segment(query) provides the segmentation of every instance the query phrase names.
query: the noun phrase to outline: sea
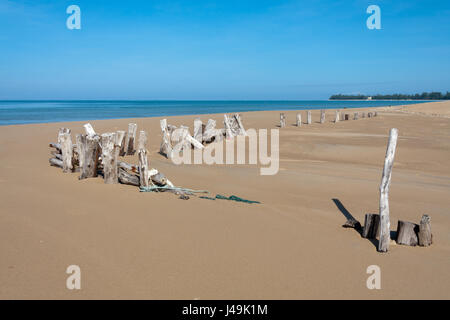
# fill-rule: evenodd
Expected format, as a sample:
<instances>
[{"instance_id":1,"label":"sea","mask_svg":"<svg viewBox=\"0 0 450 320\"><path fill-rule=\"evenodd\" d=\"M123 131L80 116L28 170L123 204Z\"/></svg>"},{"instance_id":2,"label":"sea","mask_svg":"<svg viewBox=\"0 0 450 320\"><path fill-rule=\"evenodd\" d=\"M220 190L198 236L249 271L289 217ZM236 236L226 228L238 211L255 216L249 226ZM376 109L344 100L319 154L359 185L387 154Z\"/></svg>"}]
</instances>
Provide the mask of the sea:
<instances>
[{"instance_id":1,"label":"sea","mask_svg":"<svg viewBox=\"0 0 450 320\"><path fill-rule=\"evenodd\" d=\"M154 100L144 101L130 101L126 100L116 101L92 101L88 100L74 101L10 101L0 101L0 125L10 125L40 123L78 121L108 119L154 117L182 115L189 115L219 113L229 113L251 111L288 110L351 108L390 106L403 105L421 103L429 101L415 101L359 100L344 101L340 100L297 100L277 101L273 100L267 101L239 101L235 100L225 101L216 100L212 101L201 100L197 101L184 101L180 100L172 101L167 100L159 101Z\"/></svg>"}]
</instances>

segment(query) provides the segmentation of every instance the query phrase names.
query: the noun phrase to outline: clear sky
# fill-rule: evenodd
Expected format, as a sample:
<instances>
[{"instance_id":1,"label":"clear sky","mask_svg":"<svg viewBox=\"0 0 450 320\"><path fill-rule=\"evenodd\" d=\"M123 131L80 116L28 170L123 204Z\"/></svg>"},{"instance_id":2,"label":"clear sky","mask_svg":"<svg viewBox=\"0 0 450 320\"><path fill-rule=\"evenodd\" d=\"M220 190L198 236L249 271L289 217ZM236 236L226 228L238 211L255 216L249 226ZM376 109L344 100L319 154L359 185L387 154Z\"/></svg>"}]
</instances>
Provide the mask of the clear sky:
<instances>
[{"instance_id":1,"label":"clear sky","mask_svg":"<svg viewBox=\"0 0 450 320\"><path fill-rule=\"evenodd\" d=\"M411 0L382 1L294 0L254 1L240 0L146 1L78 0L65 1L55 0L0 0L0 99L275 99L325 99L335 93L409 93L450 90L450 1L423 1ZM81 30L68 30L66 8L73 3L81 8ZM381 30L369 30L366 25L368 6L373 4L381 7Z\"/></svg>"}]
</instances>

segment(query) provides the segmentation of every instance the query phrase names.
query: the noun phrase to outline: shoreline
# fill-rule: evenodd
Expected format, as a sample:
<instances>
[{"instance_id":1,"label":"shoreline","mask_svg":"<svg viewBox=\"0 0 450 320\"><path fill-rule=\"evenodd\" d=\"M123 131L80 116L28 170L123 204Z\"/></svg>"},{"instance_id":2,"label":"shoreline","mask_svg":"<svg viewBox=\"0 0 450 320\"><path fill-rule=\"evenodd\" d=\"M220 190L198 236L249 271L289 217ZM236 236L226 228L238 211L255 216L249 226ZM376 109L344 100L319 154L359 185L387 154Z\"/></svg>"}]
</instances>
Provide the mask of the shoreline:
<instances>
[{"instance_id":1,"label":"shoreline","mask_svg":"<svg viewBox=\"0 0 450 320\"><path fill-rule=\"evenodd\" d=\"M34 125L45 124L70 123L96 121L118 120L135 119L158 118L165 118L187 116L196 116L215 115L238 112L239 113L264 112L273 112L277 111L282 112L295 112L324 110L328 110L332 111L337 110L359 110L379 108L388 108L403 107L414 106L423 104L436 103L441 103L446 101L432 101L428 102L421 102L410 104L405 104L390 106L376 106L370 107L366 106L362 107L351 107L353 106L337 108L329 107L323 107L299 109L282 109L260 110L238 111L225 112L213 113L191 113L187 114L167 115L162 116L160 115L155 116L135 117L102 118L93 118L82 120L72 120L37 122L26 123L8 124L1 124L0 122L0 127L15 126ZM344 100L322 100L325 101L334 101L345 102ZM323 101L321 100L310 100L313 101ZM82 100L88 102L91 100ZM360 100L362 102L368 100ZM350 101L357 101L355 100L347 100Z\"/></svg>"}]
</instances>

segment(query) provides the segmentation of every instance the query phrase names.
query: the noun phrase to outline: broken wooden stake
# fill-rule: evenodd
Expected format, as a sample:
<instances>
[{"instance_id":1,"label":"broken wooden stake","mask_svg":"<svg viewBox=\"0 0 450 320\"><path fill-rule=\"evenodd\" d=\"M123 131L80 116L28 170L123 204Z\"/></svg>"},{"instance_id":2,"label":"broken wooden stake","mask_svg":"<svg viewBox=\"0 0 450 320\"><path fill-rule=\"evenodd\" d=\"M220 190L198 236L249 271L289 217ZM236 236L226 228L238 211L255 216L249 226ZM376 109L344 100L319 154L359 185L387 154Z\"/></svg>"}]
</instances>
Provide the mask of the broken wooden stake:
<instances>
[{"instance_id":1,"label":"broken wooden stake","mask_svg":"<svg viewBox=\"0 0 450 320\"><path fill-rule=\"evenodd\" d=\"M148 163L147 154L147 150L143 149L139 149L138 151L139 163L139 168L140 186L143 187L148 187L149 185Z\"/></svg>"},{"instance_id":2,"label":"broken wooden stake","mask_svg":"<svg viewBox=\"0 0 450 320\"><path fill-rule=\"evenodd\" d=\"M325 111L323 110L321 110L320 122L321 124L325 123Z\"/></svg>"},{"instance_id":3,"label":"broken wooden stake","mask_svg":"<svg viewBox=\"0 0 450 320\"><path fill-rule=\"evenodd\" d=\"M389 207L389 203L388 196L390 187L392 171L397 142L398 135L398 131L395 127L390 130L389 140L386 153L380 188L379 215L380 213L380 238L378 246L378 252L387 252L389 248L390 240L390 226Z\"/></svg>"},{"instance_id":4,"label":"broken wooden stake","mask_svg":"<svg viewBox=\"0 0 450 320\"><path fill-rule=\"evenodd\" d=\"M137 124L133 123L130 123L128 126L128 130L125 142L125 146L124 148L127 156L128 155L134 155L136 151L135 148L136 134L137 128Z\"/></svg>"},{"instance_id":5,"label":"broken wooden stake","mask_svg":"<svg viewBox=\"0 0 450 320\"><path fill-rule=\"evenodd\" d=\"M433 241L432 240L431 223L431 219L429 215L424 214L422 217L419 225L418 242L420 246L424 246L426 247L431 245Z\"/></svg>"},{"instance_id":6,"label":"broken wooden stake","mask_svg":"<svg viewBox=\"0 0 450 320\"><path fill-rule=\"evenodd\" d=\"M141 149L146 149L147 141L148 140L146 131L141 130L139 134L138 146L138 150Z\"/></svg>"},{"instance_id":7,"label":"broken wooden stake","mask_svg":"<svg viewBox=\"0 0 450 320\"><path fill-rule=\"evenodd\" d=\"M336 110L335 113L335 121L334 122L336 123L340 121L340 119L339 114L340 114L338 110Z\"/></svg>"},{"instance_id":8,"label":"broken wooden stake","mask_svg":"<svg viewBox=\"0 0 450 320\"><path fill-rule=\"evenodd\" d=\"M280 113L280 128L284 128L286 125L286 120L285 115L284 113Z\"/></svg>"},{"instance_id":9,"label":"broken wooden stake","mask_svg":"<svg viewBox=\"0 0 450 320\"><path fill-rule=\"evenodd\" d=\"M297 113L296 118L296 125L297 127L301 127L302 122L301 113Z\"/></svg>"},{"instance_id":10,"label":"broken wooden stake","mask_svg":"<svg viewBox=\"0 0 450 320\"><path fill-rule=\"evenodd\" d=\"M93 177L97 177L98 173L99 156L100 148L99 143L100 137L96 135L97 136L78 135L77 138L79 142L79 149L78 147L80 158L80 171L81 171L79 179L84 179Z\"/></svg>"},{"instance_id":11,"label":"broken wooden stake","mask_svg":"<svg viewBox=\"0 0 450 320\"><path fill-rule=\"evenodd\" d=\"M73 166L73 147L71 137L71 133L70 129L65 128L61 128L58 135L58 143L60 144L61 148L61 152L63 164L62 168L64 173L72 172L74 167Z\"/></svg>"},{"instance_id":12,"label":"broken wooden stake","mask_svg":"<svg viewBox=\"0 0 450 320\"><path fill-rule=\"evenodd\" d=\"M106 133L101 135L101 143L102 159L104 180L105 184L114 184L118 183L118 161L116 149L116 133Z\"/></svg>"},{"instance_id":13,"label":"broken wooden stake","mask_svg":"<svg viewBox=\"0 0 450 320\"><path fill-rule=\"evenodd\" d=\"M84 125L84 128L87 136L92 137L96 136L97 135L95 131L90 123L88 123Z\"/></svg>"},{"instance_id":14,"label":"broken wooden stake","mask_svg":"<svg viewBox=\"0 0 450 320\"><path fill-rule=\"evenodd\" d=\"M403 221L399 220L398 222L397 231L397 243L402 245L415 246L418 244L418 238L417 234L419 231L419 225L416 224L411 222Z\"/></svg>"},{"instance_id":15,"label":"broken wooden stake","mask_svg":"<svg viewBox=\"0 0 450 320\"><path fill-rule=\"evenodd\" d=\"M364 238L371 239L375 239L377 236L379 228L379 224L380 220L379 218L379 214L366 214L365 216L365 220L364 227L362 233L362 237Z\"/></svg>"}]
</instances>

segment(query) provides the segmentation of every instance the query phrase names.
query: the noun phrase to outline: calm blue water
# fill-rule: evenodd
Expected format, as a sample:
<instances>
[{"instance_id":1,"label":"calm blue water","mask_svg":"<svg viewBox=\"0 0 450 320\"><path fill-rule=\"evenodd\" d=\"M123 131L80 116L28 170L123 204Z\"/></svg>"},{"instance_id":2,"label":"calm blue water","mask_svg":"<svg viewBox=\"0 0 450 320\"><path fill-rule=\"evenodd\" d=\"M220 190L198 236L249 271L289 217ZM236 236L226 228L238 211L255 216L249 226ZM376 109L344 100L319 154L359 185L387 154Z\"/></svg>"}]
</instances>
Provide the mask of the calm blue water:
<instances>
[{"instance_id":1,"label":"calm blue water","mask_svg":"<svg viewBox=\"0 0 450 320\"><path fill-rule=\"evenodd\" d=\"M324 109L343 108L371 107L420 103L417 101L333 101L323 100L321 101L0 101L0 125L6 125L71 121L77 121L107 119L149 117L198 114L242 112L247 111L280 110Z\"/></svg>"}]
</instances>

